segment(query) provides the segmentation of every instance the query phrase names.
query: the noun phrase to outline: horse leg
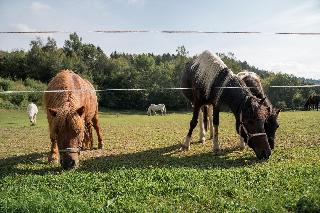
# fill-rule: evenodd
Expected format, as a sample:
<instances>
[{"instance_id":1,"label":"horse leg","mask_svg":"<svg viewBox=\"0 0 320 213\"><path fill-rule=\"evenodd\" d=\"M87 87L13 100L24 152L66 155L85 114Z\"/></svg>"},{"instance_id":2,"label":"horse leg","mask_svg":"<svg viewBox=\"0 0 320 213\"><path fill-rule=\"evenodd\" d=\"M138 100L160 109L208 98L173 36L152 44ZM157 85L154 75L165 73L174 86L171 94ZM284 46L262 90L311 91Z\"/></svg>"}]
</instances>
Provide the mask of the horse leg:
<instances>
[{"instance_id":1,"label":"horse leg","mask_svg":"<svg viewBox=\"0 0 320 213\"><path fill-rule=\"evenodd\" d=\"M202 106L199 112L199 122L200 122L199 124L200 128L199 135L200 141L201 143L205 143L205 135L206 133L203 120L204 113L203 112L203 108L206 106Z\"/></svg>"},{"instance_id":2,"label":"horse leg","mask_svg":"<svg viewBox=\"0 0 320 213\"><path fill-rule=\"evenodd\" d=\"M89 138L88 143L88 147L89 149L93 149L93 140L92 127L92 123L89 123L87 129L88 127L88 137L89 135L88 140Z\"/></svg>"},{"instance_id":3,"label":"horse leg","mask_svg":"<svg viewBox=\"0 0 320 213\"><path fill-rule=\"evenodd\" d=\"M92 149L93 147L93 142L92 127L92 123L90 122L85 124L85 132L84 139L81 145L82 148L85 149Z\"/></svg>"},{"instance_id":4,"label":"horse leg","mask_svg":"<svg viewBox=\"0 0 320 213\"><path fill-rule=\"evenodd\" d=\"M214 132L212 141L213 143L213 152L219 152L220 150L220 146L218 140L218 134L219 118L219 109L217 108L216 107L213 113L213 132Z\"/></svg>"},{"instance_id":5,"label":"horse leg","mask_svg":"<svg viewBox=\"0 0 320 213\"><path fill-rule=\"evenodd\" d=\"M102 135L100 126L99 125L98 117L96 116L98 116L97 113L96 113L92 120L92 123L95 130L97 134L98 138L98 149L104 149L104 143L102 139Z\"/></svg>"},{"instance_id":6,"label":"horse leg","mask_svg":"<svg viewBox=\"0 0 320 213\"><path fill-rule=\"evenodd\" d=\"M194 106L193 110L193 114L192 119L190 122L190 127L187 135L184 141L185 142L181 144L182 147L180 148L185 149L189 150L190 148L190 144L192 133L197 124L198 120L199 112L201 105L197 103Z\"/></svg>"},{"instance_id":7,"label":"horse leg","mask_svg":"<svg viewBox=\"0 0 320 213\"><path fill-rule=\"evenodd\" d=\"M213 139L213 131L214 133L213 124L213 106L211 105L209 105L208 110L209 123L210 139Z\"/></svg>"},{"instance_id":8,"label":"horse leg","mask_svg":"<svg viewBox=\"0 0 320 213\"><path fill-rule=\"evenodd\" d=\"M239 134L240 144L240 148L242 151L245 147L245 143L244 138L240 135Z\"/></svg>"},{"instance_id":9,"label":"horse leg","mask_svg":"<svg viewBox=\"0 0 320 213\"><path fill-rule=\"evenodd\" d=\"M48 160L50 163L58 163L59 161L59 152L58 148L57 141L56 139L51 138L51 150L49 155Z\"/></svg>"}]
</instances>

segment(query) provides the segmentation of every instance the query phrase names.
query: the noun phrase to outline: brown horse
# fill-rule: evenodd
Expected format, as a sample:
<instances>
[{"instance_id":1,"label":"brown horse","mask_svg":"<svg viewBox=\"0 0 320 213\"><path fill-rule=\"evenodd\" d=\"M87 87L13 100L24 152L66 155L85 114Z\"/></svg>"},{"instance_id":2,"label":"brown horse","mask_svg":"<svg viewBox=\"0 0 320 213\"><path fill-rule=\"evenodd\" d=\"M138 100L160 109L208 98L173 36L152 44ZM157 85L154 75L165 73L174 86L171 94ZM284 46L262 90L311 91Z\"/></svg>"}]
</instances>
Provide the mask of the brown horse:
<instances>
[{"instance_id":1,"label":"brown horse","mask_svg":"<svg viewBox=\"0 0 320 213\"><path fill-rule=\"evenodd\" d=\"M104 146L98 120L98 108L97 99L94 88L90 82L81 78L80 76L69 70L62 70L52 79L48 85L48 89L44 95L44 99L49 126L51 143L51 152L49 158L49 162L58 162L59 154L61 166L65 169L69 169L78 166L80 149L85 148L92 148L93 139L92 136L92 125L95 129L98 136L98 148L102 149Z\"/></svg>"},{"instance_id":2,"label":"brown horse","mask_svg":"<svg viewBox=\"0 0 320 213\"><path fill-rule=\"evenodd\" d=\"M271 103L265 94L261 83L260 78L256 73L252 72L245 71L237 74L237 75L246 85L251 90L252 94L261 99L262 99L266 100L262 103L267 107L268 111L267 118L264 125L266 133L268 137L268 141L271 149L274 149L275 141L275 135L277 128L278 130L279 125L277 120L279 113L281 109L274 108ZM244 143L242 139L241 147L244 147Z\"/></svg>"},{"instance_id":3,"label":"brown horse","mask_svg":"<svg viewBox=\"0 0 320 213\"><path fill-rule=\"evenodd\" d=\"M218 141L219 108L222 104L229 106L236 119L236 128L238 132L245 140L248 146L252 148L259 159L267 159L271 155L271 151L265 130L264 125L267 115L267 108L262 104L264 100L262 100L256 97L247 89L242 81L236 76L227 67L218 56L207 51L205 51L191 63L187 63L185 72L183 74L181 83L181 87L186 88L193 88L190 90L183 90L183 95L193 103L193 115L188 133L181 148L189 149L190 145L191 137L193 130L197 125L200 108L204 105L213 105L214 110L213 115L214 128L213 147L214 151L221 150Z\"/></svg>"},{"instance_id":4,"label":"brown horse","mask_svg":"<svg viewBox=\"0 0 320 213\"><path fill-rule=\"evenodd\" d=\"M318 111L320 99L320 96L314 95L310 95L307 100L304 106L305 110L315 109L316 107L317 111Z\"/></svg>"}]
</instances>

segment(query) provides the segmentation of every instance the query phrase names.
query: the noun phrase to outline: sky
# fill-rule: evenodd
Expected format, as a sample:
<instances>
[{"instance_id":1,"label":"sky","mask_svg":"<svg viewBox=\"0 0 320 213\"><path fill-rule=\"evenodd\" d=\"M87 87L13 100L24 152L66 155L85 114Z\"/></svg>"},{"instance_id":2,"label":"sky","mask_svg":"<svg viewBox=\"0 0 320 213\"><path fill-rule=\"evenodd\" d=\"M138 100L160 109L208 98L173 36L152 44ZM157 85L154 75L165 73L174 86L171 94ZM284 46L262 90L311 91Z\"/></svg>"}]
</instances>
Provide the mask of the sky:
<instances>
[{"instance_id":1,"label":"sky","mask_svg":"<svg viewBox=\"0 0 320 213\"><path fill-rule=\"evenodd\" d=\"M300 77L320 79L320 35L275 35L274 32L320 32L320 0L267 0L263 1L245 0L106 0L54 0L50 1L38 0L0 0L0 31L32 31L51 30L75 32L82 38L84 43L91 43L102 48L107 55L114 51L132 53L175 53L178 46L184 45L191 56L198 54L205 50L213 52L234 53L237 59L246 61L251 65L270 71L288 73ZM0 49L8 51L19 49L28 50L30 42L38 36L45 40L49 36L54 38L61 48L70 34L66 33L58 33L56 34L0 34ZM261 31L263 34L172 34L158 33L163 30L188 30L211 31ZM132 33L110 34L89 32L96 30L149 30L154 32L146 33Z\"/></svg>"}]
</instances>

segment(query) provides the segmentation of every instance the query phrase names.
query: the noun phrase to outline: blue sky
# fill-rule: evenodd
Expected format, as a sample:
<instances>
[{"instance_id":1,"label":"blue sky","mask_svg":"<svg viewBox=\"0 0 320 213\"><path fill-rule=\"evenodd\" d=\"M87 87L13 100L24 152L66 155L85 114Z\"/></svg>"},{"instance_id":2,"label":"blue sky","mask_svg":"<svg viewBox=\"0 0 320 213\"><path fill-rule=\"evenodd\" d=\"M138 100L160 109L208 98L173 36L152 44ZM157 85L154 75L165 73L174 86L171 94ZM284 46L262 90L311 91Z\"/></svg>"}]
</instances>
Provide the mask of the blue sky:
<instances>
[{"instance_id":1,"label":"blue sky","mask_svg":"<svg viewBox=\"0 0 320 213\"><path fill-rule=\"evenodd\" d=\"M62 0L49 1L14 0L0 0L0 31L22 31L45 30L77 31L85 43L92 43L100 47L108 54L114 51L136 53L152 52L158 54L169 52L173 54L178 46L184 45L192 56L206 49L215 52L233 52L238 59L245 60L252 65L272 71L280 71L293 74L297 76L320 79L320 36L282 35L273 35L274 32L320 32L320 0L267 0L263 1L245 0L226 0L222 1L208 0L95 0L88 1ZM195 34L163 34L155 32L151 33L112 34L94 33L88 31L108 29L109 30L152 30L156 31L165 30L191 30L214 31L261 31L266 33L257 35ZM0 34L0 49L4 50L23 49L27 50L31 40L38 36L45 38L49 36L56 39L59 46L63 46L63 42L68 38L68 34L62 34L39 35L12 35Z\"/></svg>"}]
</instances>

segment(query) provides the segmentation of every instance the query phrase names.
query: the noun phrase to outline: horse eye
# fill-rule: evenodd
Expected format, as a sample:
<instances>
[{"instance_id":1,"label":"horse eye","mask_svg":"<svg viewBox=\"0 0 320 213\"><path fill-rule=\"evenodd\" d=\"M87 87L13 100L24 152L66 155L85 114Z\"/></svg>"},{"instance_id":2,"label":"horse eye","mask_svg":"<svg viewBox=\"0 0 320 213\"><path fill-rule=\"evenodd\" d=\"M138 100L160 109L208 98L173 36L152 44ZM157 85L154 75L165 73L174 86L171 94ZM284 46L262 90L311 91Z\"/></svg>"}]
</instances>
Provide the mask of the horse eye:
<instances>
[{"instance_id":1,"label":"horse eye","mask_svg":"<svg viewBox=\"0 0 320 213\"><path fill-rule=\"evenodd\" d=\"M279 128L279 125L277 125L277 128Z\"/></svg>"}]
</instances>

